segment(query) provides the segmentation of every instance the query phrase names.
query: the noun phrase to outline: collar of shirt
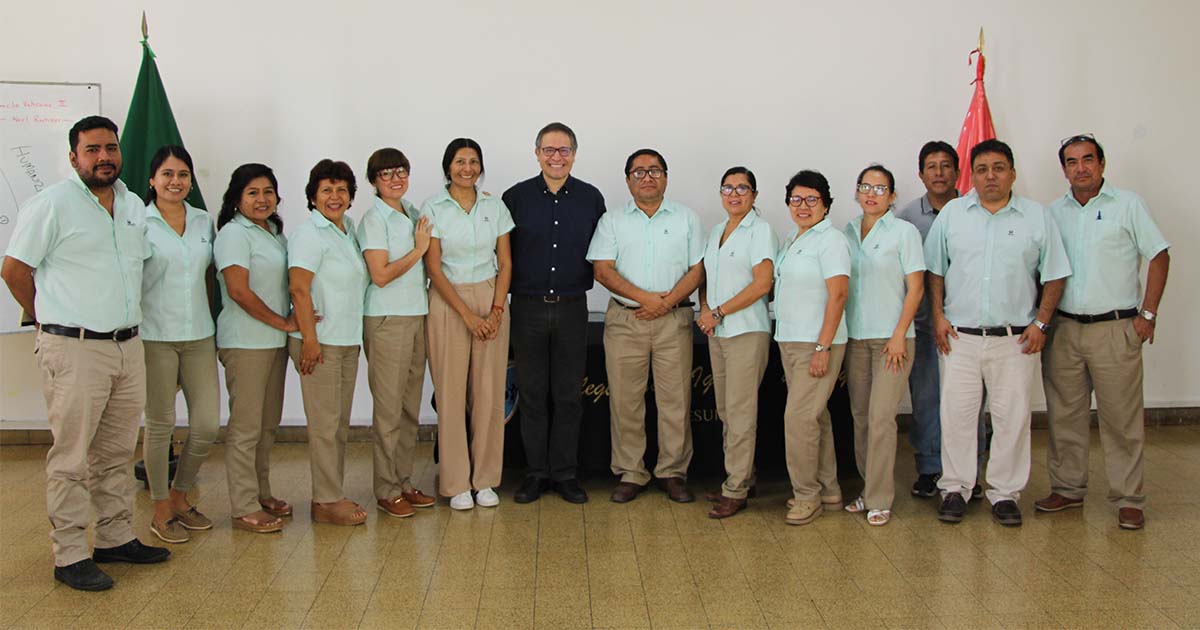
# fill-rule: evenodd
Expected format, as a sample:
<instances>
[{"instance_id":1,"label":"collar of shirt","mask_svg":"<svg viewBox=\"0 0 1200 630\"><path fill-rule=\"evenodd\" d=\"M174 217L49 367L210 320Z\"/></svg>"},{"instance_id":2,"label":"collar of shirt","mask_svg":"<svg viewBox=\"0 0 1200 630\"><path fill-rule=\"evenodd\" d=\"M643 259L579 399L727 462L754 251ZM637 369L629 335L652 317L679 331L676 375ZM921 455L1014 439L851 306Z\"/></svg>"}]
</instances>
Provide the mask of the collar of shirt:
<instances>
[{"instance_id":1,"label":"collar of shirt","mask_svg":"<svg viewBox=\"0 0 1200 630\"><path fill-rule=\"evenodd\" d=\"M832 226L827 214L822 220L807 230L802 234L799 233L799 227L795 228L792 232L790 242L794 243L800 239L805 238L813 234L818 234L827 230Z\"/></svg>"},{"instance_id":2,"label":"collar of shirt","mask_svg":"<svg viewBox=\"0 0 1200 630\"><path fill-rule=\"evenodd\" d=\"M83 181L76 172L67 180L76 186L103 208L99 203L99 199ZM116 179L112 186L114 193L114 204L118 203L130 192L125 183L121 179Z\"/></svg>"},{"instance_id":3,"label":"collar of shirt","mask_svg":"<svg viewBox=\"0 0 1200 630\"><path fill-rule=\"evenodd\" d=\"M873 232L876 227L881 227L885 230L889 229L895 219L895 217L890 209L879 217L872 229ZM866 215L860 215L849 222L854 228L853 232L856 240L861 242L861 227Z\"/></svg>"},{"instance_id":4,"label":"collar of shirt","mask_svg":"<svg viewBox=\"0 0 1200 630\"><path fill-rule=\"evenodd\" d=\"M1100 192L1087 203L1090 204L1095 200L1104 197L1111 199L1115 198L1116 194L1105 178L1102 182ZM1081 206L1075 198L1071 190L1068 188L1067 192L1063 195L1062 199L1067 203L1079 209L1083 209L1084 206Z\"/></svg>"},{"instance_id":5,"label":"collar of shirt","mask_svg":"<svg viewBox=\"0 0 1200 630\"><path fill-rule=\"evenodd\" d=\"M655 216L660 212L664 211L668 213L674 213L676 210L674 203L664 198L655 212ZM634 200L629 200L626 204L624 210L626 214L631 214L635 212L642 212L641 208L636 203Z\"/></svg>"},{"instance_id":6,"label":"collar of shirt","mask_svg":"<svg viewBox=\"0 0 1200 630\"><path fill-rule=\"evenodd\" d=\"M236 212L232 221L235 222L245 228L252 229L261 229L260 227L247 217L239 212ZM267 227L266 231L272 236L278 236L277 229L274 223L270 221L267 221Z\"/></svg>"},{"instance_id":7,"label":"collar of shirt","mask_svg":"<svg viewBox=\"0 0 1200 630\"><path fill-rule=\"evenodd\" d=\"M310 211L314 227L319 228L329 228L333 229L344 236L349 236L352 232L353 228L353 224L348 216L343 215L343 224L345 231L341 230L319 211L315 209Z\"/></svg>"},{"instance_id":8,"label":"collar of shirt","mask_svg":"<svg viewBox=\"0 0 1200 630\"><path fill-rule=\"evenodd\" d=\"M401 215L393 207L386 203L383 199L376 197L374 203L368 212L376 212L386 220L391 218L395 215ZM415 222L416 207L406 199L401 198L401 204L404 210L403 216L405 216L411 221Z\"/></svg>"},{"instance_id":9,"label":"collar of shirt","mask_svg":"<svg viewBox=\"0 0 1200 630\"><path fill-rule=\"evenodd\" d=\"M557 193L550 191L549 186L546 181L544 174L540 174L535 177L539 182L543 192L550 195L555 196L559 194L569 194L574 187L574 183L577 179L570 175L569 175Z\"/></svg>"},{"instance_id":10,"label":"collar of shirt","mask_svg":"<svg viewBox=\"0 0 1200 630\"><path fill-rule=\"evenodd\" d=\"M185 225L202 218L207 220L209 216L207 211L196 208L184 201L185 211ZM155 202L151 201L147 206L147 217L155 219L164 223L166 222Z\"/></svg>"},{"instance_id":11,"label":"collar of shirt","mask_svg":"<svg viewBox=\"0 0 1200 630\"><path fill-rule=\"evenodd\" d=\"M441 188L440 192L432 197L431 205L448 204L456 208L465 213L471 209L464 209L450 194L448 186ZM482 191L476 186L476 201L473 207L478 206L481 201L485 199L491 198L490 193Z\"/></svg>"},{"instance_id":12,"label":"collar of shirt","mask_svg":"<svg viewBox=\"0 0 1200 630\"><path fill-rule=\"evenodd\" d=\"M1007 204L994 213L983 207L978 195L977 191L973 190L963 199L967 209L978 208L980 211L995 215L1001 214L1008 210L1011 210L1023 215L1025 214L1025 209L1023 206L1023 199L1014 192L1010 192L1010 198Z\"/></svg>"}]
</instances>

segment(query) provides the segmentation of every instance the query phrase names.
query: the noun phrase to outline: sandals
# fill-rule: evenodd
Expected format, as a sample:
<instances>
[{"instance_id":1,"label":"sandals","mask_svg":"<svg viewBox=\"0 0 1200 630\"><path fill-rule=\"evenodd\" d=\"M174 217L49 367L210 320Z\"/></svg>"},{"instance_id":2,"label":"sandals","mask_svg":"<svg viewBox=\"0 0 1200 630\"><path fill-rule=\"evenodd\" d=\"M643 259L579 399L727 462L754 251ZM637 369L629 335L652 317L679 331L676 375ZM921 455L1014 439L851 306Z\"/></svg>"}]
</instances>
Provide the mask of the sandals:
<instances>
[{"instance_id":1,"label":"sandals","mask_svg":"<svg viewBox=\"0 0 1200 630\"><path fill-rule=\"evenodd\" d=\"M266 513L270 517L265 520L249 520L255 514L250 514L240 517L232 518L232 528L255 533L269 533L278 532L283 529L283 522L280 517Z\"/></svg>"},{"instance_id":2,"label":"sandals","mask_svg":"<svg viewBox=\"0 0 1200 630\"><path fill-rule=\"evenodd\" d=\"M336 502L324 504L315 501L311 503L311 517L314 522L351 526L363 524L366 520L366 513L361 506L346 498Z\"/></svg>"},{"instance_id":3,"label":"sandals","mask_svg":"<svg viewBox=\"0 0 1200 630\"><path fill-rule=\"evenodd\" d=\"M286 501L273 497L264 500L260 499L259 503L265 512L273 516L281 518L284 517L289 517L293 515L293 506Z\"/></svg>"},{"instance_id":4,"label":"sandals","mask_svg":"<svg viewBox=\"0 0 1200 630\"><path fill-rule=\"evenodd\" d=\"M860 496L852 502L845 505L844 510L849 513L859 513L867 511L863 498Z\"/></svg>"},{"instance_id":5,"label":"sandals","mask_svg":"<svg viewBox=\"0 0 1200 630\"><path fill-rule=\"evenodd\" d=\"M883 510L873 509L868 511L867 516L867 523L872 526L882 526L887 524L890 520L891 513L890 510Z\"/></svg>"}]
</instances>

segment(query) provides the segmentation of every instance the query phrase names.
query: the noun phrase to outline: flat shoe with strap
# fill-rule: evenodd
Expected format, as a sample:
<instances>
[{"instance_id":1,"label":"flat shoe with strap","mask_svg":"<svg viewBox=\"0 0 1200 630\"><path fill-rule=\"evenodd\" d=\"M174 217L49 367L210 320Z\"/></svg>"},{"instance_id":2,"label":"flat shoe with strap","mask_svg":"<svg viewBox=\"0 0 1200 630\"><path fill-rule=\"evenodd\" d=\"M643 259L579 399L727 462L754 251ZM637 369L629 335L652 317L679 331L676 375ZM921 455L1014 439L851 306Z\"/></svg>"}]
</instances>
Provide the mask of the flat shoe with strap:
<instances>
[{"instance_id":1,"label":"flat shoe with strap","mask_svg":"<svg viewBox=\"0 0 1200 630\"><path fill-rule=\"evenodd\" d=\"M272 533L282 531L284 523L280 517L266 513L271 519L260 521L254 521L248 520L248 515L231 519L233 529L248 531L254 533Z\"/></svg>"},{"instance_id":2,"label":"flat shoe with strap","mask_svg":"<svg viewBox=\"0 0 1200 630\"><path fill-rule=\"evenodd\" d=\"M263 510L272 516L281 517L291 517L294 511L292 505L286 501L273 497L266 500L260 500L259 503Z\"/></svg>"}]
</instances>

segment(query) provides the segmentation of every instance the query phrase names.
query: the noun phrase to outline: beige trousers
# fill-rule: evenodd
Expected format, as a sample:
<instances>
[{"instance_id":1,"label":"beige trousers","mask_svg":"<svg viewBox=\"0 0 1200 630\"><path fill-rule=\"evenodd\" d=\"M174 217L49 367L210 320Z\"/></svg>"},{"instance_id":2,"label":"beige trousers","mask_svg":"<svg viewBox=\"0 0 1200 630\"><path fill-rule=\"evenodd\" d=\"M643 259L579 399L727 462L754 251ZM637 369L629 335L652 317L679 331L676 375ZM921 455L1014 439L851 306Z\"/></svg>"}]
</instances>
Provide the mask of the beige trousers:
<instances>
[{"instance_id":1,"label":"beige trousers","mask_svg":"<svg viewBox=\"0 0 1200 630\"><path fill-rule=\"evenodd\" d=\"M1141 508L1145 502L1143 490L1143 456L1144 432L1142 342L1133 328L1132 319L1085 324L1063 317L1056 317L1042 354L1043 378L1048 410L1050 433L1048 464L1052 491L1068 497L1082 499L1087 492L1091 394L1096 394L1100 432L1109 489L1107 498L1119 507Z\"/></svg>"},{"instance_id":2,"label":"beige trousers","mask_svg":"<svg viewBox=\"0 0 1200 630\"><path fill-rule=\"evenodd\" d=\"M232 518L238 518L260 510L259 501L273 497L269 477L270 467L270 454L282 414L288 350L284 347L266 349L223 348L218 350L218 357L225 369L225 378L230 410L225 439L225 463Z\"/></svg>"},{"instance_id":3,"label":"beige trousers","mask_svg":"<svg viewBox=\"0 0 1200 630\"><path fill-rule=\"evenodd\" d=\"M429 314L426 319L428 356L438 415L439 492L444 496L454 496L472 489L494 488L500 484L502 475L504 434L504 407L509 340L510 318L507 308L502 316L500 329L495 338L485 341L474 338L460 317L435 290L429 293ZM493 304L495 278L482 282L453 285L459 296L476 315L486 318ZM468 442L468 414L470 418L470 434Z\"/></svg>"},{"instance_id":4,"label":"beige trousers","mask_svg":"<svg viewBox=\"0 0 1200 630\"><path fill-rule=\"evenodd\" d=\"M38 332L35 345L53 440L46 459L47 512L52 526L51 537L56 566L66 566L91 557L87 530L95 510L95 546L103 549L121 545L135 538L131 525L134 492L131 469L146 392L143 342L137 337L126 341L82 340Z\"/></svg>"},{"instance_id":5,"label":"beige trousers","mask_svg":"<svg viewBox=\"0 0 1200 630\"><path fill-rule=\"evenodd\" d=\"M652 477L643 463L646 447L645 420L645 397L648 375L653 371L657 413L658 455L654 476L660 478L686 478L693 451L690 418L693 310L686 308L677 308L655 320L643 321L636 319L634 312L611 299L605 318L604 339L605 358L610 396L611 470L623 482L646 485Z\"/></svg>"},{"instance_id":6,"label":"beige trousers","mask_svg":"<svg viewBox=\"0 0 1200 630\"><path fill-rule=\"evenodd\" d=\"M364 349L368 362L368 381L373 400L372 433L374 441L373 458L373 489L376 499L389 499L413 488L411 481L414 452L418 433L420 408L426 361L424 316L366 316L364 320Z\"/></svg>"},{"instance_id":7,"label":"beige trousers","mask_svg":"<svg viewBox=\"0 0 1200 630\"><path fill-rule=\"evenodd\" d=\"M839 375L846 350L845 344L832 345L826 375L816 379L809 374L809 367L815 344L799 342L780 342L782 366L788 388L784 414L785 428L785 455L795 501L817 502L822 497L841 496L841 491L837 479L837 469L830 414L827 405Z\"/></svg>"},{"instance_id":8,"label":"beige trousers","mask_svg":"<svg viewBox=\"0 0 1200 630\"><path fill-rule=\"evenodd\" d=\"M178 389L182 389L188 408L188 436L180 454L177 469L171 485L175 490L185 493L192 488L200 467L207 457L219 427L219 390L215 338L211 336L204 339L180 342L144 341L147 390L143 451L151 498L156 501L168 499L169 450L176 424L176 399Z\"/></svg>"},{"instance_id":9,"label":"beige trousers","mask_svg":"<svg viewBox=\"0 0 1200 630\"><path fill-rule=\"evenodd\" d=\"M888 368L883 351L889 339L850 339L847 345L845 359L850 402L854 423L855 452L857 468L865 483L862 497L867 509L890 510L894 499L894 472L897 436L896 411L908 387L908 378L912 368L912 359L915 355L915 341L909 338L906 343L907 360L899 373Z\"/></svg>"},{"instance_id":10,"label":"beige trousers","mask_svg":"<svg viewBox=\"0 0 1200 630\"><path fill-rule=\"evenodd\" d=\"M346 448L353 398L357 375L360 347L320 344L322 361L318 362L311 374L300 376L302 399L308 432L312 486L312 501L319 503L333 503L345 498L343 487ZM302 340L288 337L288 352L298 373L301 360Z\"/></svg>"},{"instance_id":11,"label":"beige trousers","mask_svg":"<svg viewBox=\"0 0 1200 630\"><path fill-rule=\"evenodd\" d=\"M709 337L708 341L718 415L723 423L724 465L727 476L722 486L722 496L738 499L745 499L751 486L755 485L755 454L758 410L758 393L768 360L770 334L766 332L749 332L729 338Z\"/></svg>"}]
</instances>

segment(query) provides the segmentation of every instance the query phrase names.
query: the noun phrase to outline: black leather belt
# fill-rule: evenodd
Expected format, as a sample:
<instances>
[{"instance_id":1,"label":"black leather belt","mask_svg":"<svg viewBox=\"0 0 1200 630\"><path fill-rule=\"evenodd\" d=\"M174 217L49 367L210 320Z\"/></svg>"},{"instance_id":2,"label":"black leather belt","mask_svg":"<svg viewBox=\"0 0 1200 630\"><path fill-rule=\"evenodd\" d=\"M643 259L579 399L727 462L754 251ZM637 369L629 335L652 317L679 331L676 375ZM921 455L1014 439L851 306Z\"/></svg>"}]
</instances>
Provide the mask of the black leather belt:
<instances>
[{"instance_id":1,"label":"black leather belt","mask_svg":"<svg viewBox=\"0 0 1200 630\"><path fill-rule=\"evenodd\" d=\"M1134 317L1139 313L1138 308L1129 308L1131 309L1116 310L1094 315L1079 315L1066 312L1061 310L1057 310L1057 314L1084 324L1126 319Z\"/></svg>"},{"instance_id":2,"label":"black leather belt","mask_svg":"<svg viewBox=\"0 0 1200 630\"><path fill-rule=\"evenodd\" d=\"M1019 327L1009 326L1007 327L991 327L981 328L959 327L953 327L957 332L975 336L990 337L997 337L1018 335L1022 334L1026 327Z\"/></svg>"},{"instance_id":3,"label":"black leather belt","mask_svg":"<svg viewBox=\"0 0 1200 630\"><path fill-rule=\"evenodd\" d=\"M514 294L512 298L527 301L540 302L549 304L562 303L567 303L586 299L586 295L534 295Z\"/></svg>"},{"instance_id":4,"label":"black leather belt","mask_svg":"<svg viewBox=\"0 0 1200 630\"><path fill-rule=\"evenodd\" d=\"M40 330L53 335L91 340L110 340L121 342L134 338L138 335L138 327L136 326L124 329L120 329L108 332L99 332L77 327L68 327L52 324L42 324Z\"/></svg>"},{"instance_id":5,"label":"black leather belt","mask_svg":"<svg viewBox=\"0 0 1200 630\"><path fill-rule=\"evenodd\" d=\"M679 303L672 309L683 308L691 308L696 304L692 301L688 300ZM619 301L614 299L613 301L618 305L625 309L630 310L639 310L642 306L633 306L627 305Z\"/></svg>"}]
</instances>

